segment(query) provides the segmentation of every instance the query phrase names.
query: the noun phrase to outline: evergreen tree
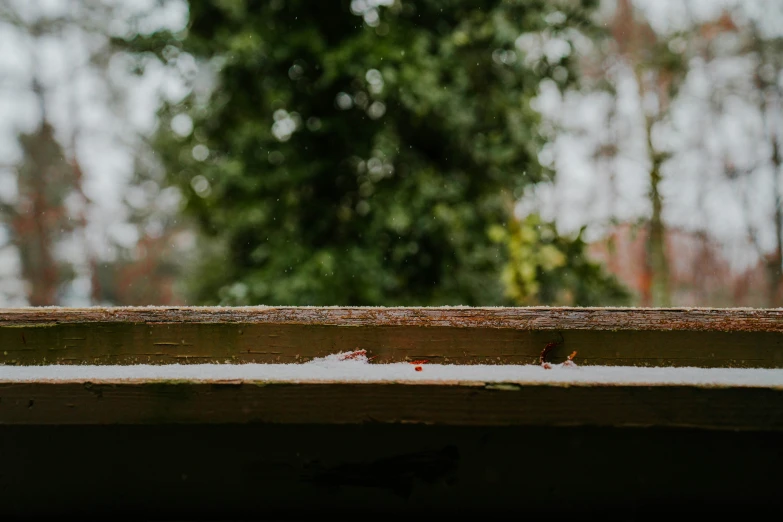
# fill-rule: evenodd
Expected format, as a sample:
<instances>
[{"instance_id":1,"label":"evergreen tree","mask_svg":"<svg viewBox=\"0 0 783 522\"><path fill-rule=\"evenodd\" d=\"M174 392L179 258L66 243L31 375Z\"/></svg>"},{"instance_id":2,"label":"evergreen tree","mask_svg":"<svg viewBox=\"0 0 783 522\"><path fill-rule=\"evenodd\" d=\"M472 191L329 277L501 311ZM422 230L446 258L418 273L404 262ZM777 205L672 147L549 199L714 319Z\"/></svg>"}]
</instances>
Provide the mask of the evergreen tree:
<instances>
[{"instance_id":1,"label":"evergreen tree","mask_svg":"<svg viewBox=\"0 0 783 522\"><path fill-rule=\"evenodd\" d=\"M517 221L510 210L524 188L549 176L536 159L542 139L537 131L538 116L528 105L543 78L552 77L563 86L573 78L570 55L531 64L514 44L523 33L542 33L567 43L575 27L587 27L591 2L452 0L319 2L297 0L211 2L191 0L189 29L177 38L160 34L129 42L136 51L159 51L175 46L215 72L216 84L210 91L197 90L182 103L164 111L157 145L171 182L183 191L186 211L196 219L204 233L201 266L194 279L193 294L197 303L320 305L490 305L537 302L555 295L574 278L550 276L565 271L591 280L577 283L592 292L571 291L571 302L589 305L603 298L624 295L615 282L582 257L583 242L540 233L534 220ZM520 229L531 232L540 246L548 245L549 262L532 262L537 285L514 285L515 256L508 251Z\"/></svg>"}]
</instances>

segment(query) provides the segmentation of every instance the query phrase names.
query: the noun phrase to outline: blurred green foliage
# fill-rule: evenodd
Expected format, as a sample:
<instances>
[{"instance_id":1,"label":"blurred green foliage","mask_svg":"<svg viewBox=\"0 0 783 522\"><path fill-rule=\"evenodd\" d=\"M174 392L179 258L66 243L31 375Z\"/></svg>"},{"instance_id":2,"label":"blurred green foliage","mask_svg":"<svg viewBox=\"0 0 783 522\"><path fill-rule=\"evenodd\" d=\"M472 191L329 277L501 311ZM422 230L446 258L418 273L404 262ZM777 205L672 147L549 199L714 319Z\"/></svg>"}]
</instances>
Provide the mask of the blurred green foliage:
<instances>
[{"instance_id":1,"label":"blurred green foliage","mask_svg":"<svg viewBox=\"0 0 783 522\"><path fill-rule=\"evenodd\" d=\"M502 279L506 289L506 295L516 303L526 305L559 303L587 305L600 305L626 303L629 298L628 291L612 278L605 275L601 266L585 257L586 245L582 238L583 229L575 238L564 237L558 233L554 224L544 222L536 215L530 215L522 220L512 220L507 227L496 225L490 228L490 236L492 240L508 247L509 259L502 272Z\"/></svg>"},{"instance_id":2,"label":"blurred green foliage","mask_svg":"<svg viewBox=\"0 0 783 522\"><path fill-rule=\"evenodd\" d=\"M582 238L565 238L533 216L518 223L510 209L527 185L549 178L536 160L543 139L537 129L538 117L529 104L543 78L553 77L563 86L573 80L572 53L551 62L544 57L531 64L514 43L522 33L568 36L575 27L589 27L590 2L438 0L392 2L344 2L191 0L189 28L182 35L153 35L128 42L138 52L157 52L167 61L179 53L189 53L206 69L214 70L216 83L213 89L197 89L186 99L165 109L156 147L171 182L183 191L186 212L195 217L203 233L200 264L192 276L193 301L202 304L378 305L490 305L563 302L586 304L624 299L623 290L596 265L585 261ZM188 118L192 118L193 132L171 131Z\"/></svg>"}]
</instances>

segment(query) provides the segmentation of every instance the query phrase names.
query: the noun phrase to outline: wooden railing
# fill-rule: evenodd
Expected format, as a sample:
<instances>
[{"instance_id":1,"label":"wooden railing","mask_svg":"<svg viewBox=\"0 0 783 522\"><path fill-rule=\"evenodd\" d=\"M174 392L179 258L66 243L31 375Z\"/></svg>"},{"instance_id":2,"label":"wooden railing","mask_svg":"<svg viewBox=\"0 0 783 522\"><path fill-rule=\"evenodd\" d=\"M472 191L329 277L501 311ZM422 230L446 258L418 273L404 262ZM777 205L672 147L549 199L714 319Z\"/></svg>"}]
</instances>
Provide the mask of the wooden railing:
<instances>
[{"instance_id":1,"label":"wooden railing","mask_svg":"<svg viewBox=\"0 0 783 522\"><path fill-rule=\"evenodd\" d=\"M115 508L137 516L281 517L315 515L397 516L519 513L560 514L657 506L664 509L708 497L716 510L777 504L783 440L783 310L568 308L151 308L0 309L0 443L4 449L0 480L0 514L110 516ZM366 352L370 365L427 360L425 371L393 380L371 377L318 379L289 373L284 377L200 373L172 378L153 376L134 365L280 363L298 364L339 352ZM484 365L539 365L542 349L556 341L547 359L555 366L575 351L578 371L617 366L672 368L705 368L698 380L634 380L571 379L564 367L490 380ZM79 365L123 365L124 377L107 377ZM466 366L458 379L440 378L433 365ZM735 379L716 378L728 368L750 369ZM80 466L77 453L101 461ZM131 472L112 471L113 466L130 467ZM50 366L69 365L66 373Z\"/></svg>"}]
</instances>

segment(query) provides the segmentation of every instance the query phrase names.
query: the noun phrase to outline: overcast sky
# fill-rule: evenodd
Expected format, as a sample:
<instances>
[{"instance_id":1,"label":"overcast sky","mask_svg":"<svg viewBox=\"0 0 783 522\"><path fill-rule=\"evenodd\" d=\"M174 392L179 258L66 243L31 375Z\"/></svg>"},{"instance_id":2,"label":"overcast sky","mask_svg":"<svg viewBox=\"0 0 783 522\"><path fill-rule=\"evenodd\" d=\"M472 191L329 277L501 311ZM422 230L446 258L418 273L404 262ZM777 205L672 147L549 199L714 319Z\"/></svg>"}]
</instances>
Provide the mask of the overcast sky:
<instances>
[{"instance_id":1,"label":"overcast sky","mask_svg":"<svg viewBox=\"0 0 783 522\"><path fill-rule=\"evenodd\" d=\"M130 247L138 236L135 228L126 224L126 209L121 202L133 169L133 153L140 135L148 135L155 130L157 109L163 99L177 100L187 93L180 76L155 60L150 60L143 76L129 75L122 55L115 56L108 69L108 82L90 62L91 55L108 43L105 31L117 36L130 34L134 27L144 34L163 28L180 31L187 22L187 5L184 1L168 0L162 4L156 0L3 0L5 8L27 24L43 19L67 18L89 26L87 4L93 4L114 14L113 18L94 21L98 30L93 32L81 30L72 25L59 32L33 40L25 29L0 21L0 120L0 200L13 201L17 193L13 165L22 157L16 135L34 130L41 118L39 106L30 89L31 79L35 73L45 88L47 115L68 155L75 154L71 149L73 131L80 133L75 152L85 176L83 191L92 203L87 209L89 220L87 239L91 249L101 257L110 257L112 241ZM6 245L7 234L0 228L0 298L7 302L0 305L24 304L24 292L18 277L20 272L18 254ZM85 244L74 240L63 244L59 254L85 269ZM69 304L88 304L89 278L85 272L75 281ZM182 68L193 67L192 60L183 57Z\"/></svg>"},{"instance_id":2,"label":"overcast sky","mask_svg":"<svg viewBox=\"0 0 783 522\"><path fill-rule=\"evenodd\" d=\"M657 147L673 154L663 169L664 219L668 225L692 231L704 230L724 245L726 256L737 270L744 269L758 261L758 254L748 243L748 226L757 231L762 247L771 250L774 245L772 171L767 167L756 168L752 174L730 183L724 176L724 160L730 160L740 169L748 169L771 155L764 134L767 125L783 132L780 108L766 121L746 94L752 91L752 61L741 59L725 59L706 64L698 60L689 63L689 72L671 108L670 119L654 129L653 140ZM570 92L562 95L552 83L544 82L534 107L561 130L540 155L541 162L553 165L557 174L554 185L535 186L520 205L520 212L539 210L547 219L556 219L563 232L575 231L589 223L588 238L598 238L611 217L627 222L649 214L649 164L641 100L636 82L631 71L618 68L613 71L612 80L617 89L616 100L604 92ZM763 34L769 37L783 35L783 0L693 0L687 3L680 0L647 0L633 2L645 13L654 29L662 33L672 33L682 29L689 18L701 23L719 17L725 8L739 8L740 13L757 22ZM613 162L598 163L591 158L599 145L612 142L619 145L618 155ZM741 94L723 97L724 105L719 113L710 108L710 96L717 89L730 87ZM617 115L614 126L606 125L606 115L616 102ZM608 177L614 175L617 188L616 198L609 188Z\"/></svg>"}]
</instances>

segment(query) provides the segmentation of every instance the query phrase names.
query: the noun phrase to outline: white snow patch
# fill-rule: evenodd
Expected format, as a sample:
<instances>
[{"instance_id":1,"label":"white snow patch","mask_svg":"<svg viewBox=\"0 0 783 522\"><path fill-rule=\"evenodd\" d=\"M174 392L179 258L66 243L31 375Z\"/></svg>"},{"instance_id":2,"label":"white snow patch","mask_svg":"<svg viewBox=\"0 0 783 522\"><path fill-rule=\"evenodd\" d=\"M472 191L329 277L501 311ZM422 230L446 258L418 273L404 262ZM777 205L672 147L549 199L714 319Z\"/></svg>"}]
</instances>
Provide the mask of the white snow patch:
<instances>
[{"instance_id":1,"label":"white snow patch","mask_svg":"<svg viewBox=\"0 0 783 522\"><path fill-rule=\"evenodd\" d=\"M166 380L209 381L265 381L302 383L315 382L412 382L514 383L527 384L574 385L671 385L761 387L783 387L783 369L700 368L599 366L580 366L573 364L553 364L550 370L538 365L450 365L419 363L370 364L364 350L330 355L300 364L199 364L95 366L65 365L33 366L0 366L0 382L63 381L155 381Z\"/></svg>"}]
</instances>

